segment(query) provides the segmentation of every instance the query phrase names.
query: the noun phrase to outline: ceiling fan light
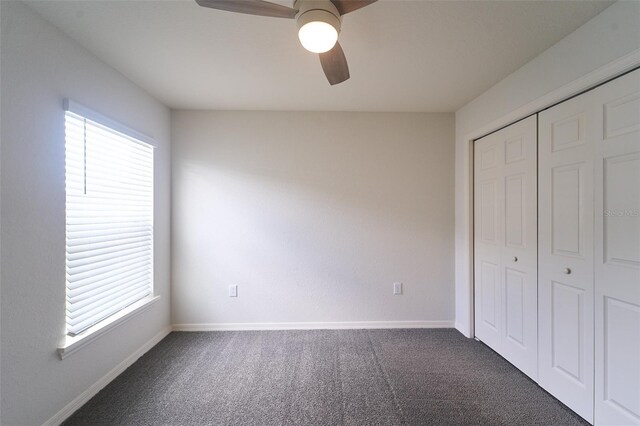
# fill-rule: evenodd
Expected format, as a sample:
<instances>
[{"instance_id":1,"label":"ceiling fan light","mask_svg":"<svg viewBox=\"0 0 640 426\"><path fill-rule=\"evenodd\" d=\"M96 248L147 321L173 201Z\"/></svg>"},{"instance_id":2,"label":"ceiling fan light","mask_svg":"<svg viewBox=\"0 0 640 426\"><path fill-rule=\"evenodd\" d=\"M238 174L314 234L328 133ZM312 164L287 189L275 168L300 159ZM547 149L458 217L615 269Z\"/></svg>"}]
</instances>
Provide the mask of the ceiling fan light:
<instances>
[{"instance_id":1,"label":"ceiling fan light","mask_svg":"<svg viewBox=\"0 0 640 426\"><path fill-rule=\"evenodd\" d=\"M298 31L299 40L305 49L315 53L323 53L332 49L336 45L341 24L340 16L331 2L308 2L301 5L305 7L325 7L329 9L314 8L300 11L297 17Z\"/></svg>"},{"instance_id":2,"label":"ceiling fan light","mask_svg":"<svg viewBox=\"0 0 640 426\"><path fill-rule=\"evenodd\" d=\"M323 53L332 49L336 44L338 37L338 32L333 26L325 22L319 21L313 21L308 23L307 23L300 28L298 33L299 39L304 48L315 53Z\"/></svg>"}]
</instances>

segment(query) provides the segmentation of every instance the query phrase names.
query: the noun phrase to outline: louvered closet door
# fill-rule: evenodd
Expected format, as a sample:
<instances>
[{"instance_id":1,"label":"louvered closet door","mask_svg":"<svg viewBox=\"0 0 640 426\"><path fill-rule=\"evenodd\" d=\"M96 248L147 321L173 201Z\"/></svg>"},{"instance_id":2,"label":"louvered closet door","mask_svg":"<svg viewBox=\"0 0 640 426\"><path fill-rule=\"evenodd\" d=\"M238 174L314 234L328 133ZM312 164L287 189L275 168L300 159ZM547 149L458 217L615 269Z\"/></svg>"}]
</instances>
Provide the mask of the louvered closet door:
<instances>
[{"instance_id":1,"label":"louvered closet door","mask_svg":"<svg viewBox=\"0 0 640 426\"><path fill-rule=\"evenodd\" d=\"M596 392L595 425L640 425L640 71L636 71L594 90L592 95L596 116L595 141L595 326Z\"/></svg>"},{"instance_id":2,"label":"louvered closet door","mask_svg":"<svg viewBox=\"0 0 640 426\"><path fill-rule=\"evenodd\" d=\"M588 421L593 421L593 371L594 367L593 298L593 169L594 157L593 150L595 130L593 107L587 94L560 104L539 114L539 138L538 142L539 160L539 270L539 384Z\"/></svg>"},{"instance_id":3,"label":"louvered closet door","mask_svg":"<svg viewBox=\"0 0 640 426\"><path fill-rule=\"evenodd\" d=\"M476 337L492 348L533 379L537 378L537 270L536 193L536 117L530 117L474 142L474 245L475 321Z\"/></svg>"}]
</instances>

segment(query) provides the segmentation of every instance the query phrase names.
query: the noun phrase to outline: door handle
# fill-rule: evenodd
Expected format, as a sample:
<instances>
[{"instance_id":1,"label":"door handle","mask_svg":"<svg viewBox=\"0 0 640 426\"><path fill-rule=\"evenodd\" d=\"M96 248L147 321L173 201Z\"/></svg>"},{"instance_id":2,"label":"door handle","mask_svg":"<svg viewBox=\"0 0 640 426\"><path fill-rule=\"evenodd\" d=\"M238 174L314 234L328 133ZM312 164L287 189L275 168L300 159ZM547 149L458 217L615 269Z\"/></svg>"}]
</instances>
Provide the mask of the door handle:
<instances>
[{"instance_id":1,"label":"door handle","mask_svg":"<svg viewBox=\"0 0 640 426\"><path fill-rule=\"evenodd\" d=\"M563 272L568 275L572 273L570 272L572 272L570 268L566 267L568 268L564 268Z\"/></svg>"},{"instance_id":2,"label":"door handle","mask_svg":"<svg viewBox=\"0 0 640 426\"><path fill-rule=\"evenodd\" d=\"M518 261L518 257L514 256L513 259L514 262L517 262Z\"/></svg>"}]
</instances>

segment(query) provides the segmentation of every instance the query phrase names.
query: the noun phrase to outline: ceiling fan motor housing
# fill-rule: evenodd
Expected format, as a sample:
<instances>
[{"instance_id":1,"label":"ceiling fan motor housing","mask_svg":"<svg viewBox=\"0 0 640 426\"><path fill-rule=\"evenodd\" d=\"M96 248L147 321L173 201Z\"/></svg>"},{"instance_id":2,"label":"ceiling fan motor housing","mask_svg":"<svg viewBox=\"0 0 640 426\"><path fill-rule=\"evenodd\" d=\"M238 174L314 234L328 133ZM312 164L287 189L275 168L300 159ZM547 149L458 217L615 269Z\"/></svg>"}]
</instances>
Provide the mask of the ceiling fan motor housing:
<instances>
[{"instance_id":1,"label":"ceiling fan motor housing","mask_svg":"<svg viewBox=\"0 0 640 426\"><path fill-rule=\"evenodd\" d=\"M335 28L338 33L340 33L341 25L341 16L334 4L329 0L296 0L294 3L294 9L298 10L296 18L298 30L309 22L318 21L326 22Z\"/></svg>"}]
</instances>

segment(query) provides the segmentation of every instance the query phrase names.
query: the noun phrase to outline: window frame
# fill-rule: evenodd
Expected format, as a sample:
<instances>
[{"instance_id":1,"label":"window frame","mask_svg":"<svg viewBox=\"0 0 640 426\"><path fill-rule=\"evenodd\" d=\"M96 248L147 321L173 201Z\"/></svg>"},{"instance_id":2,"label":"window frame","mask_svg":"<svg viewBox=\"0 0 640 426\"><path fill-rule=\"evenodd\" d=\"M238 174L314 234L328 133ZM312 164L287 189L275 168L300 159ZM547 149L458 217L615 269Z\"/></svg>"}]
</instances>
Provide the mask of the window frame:
<instances>
[{"instance_id":1,"label":"window frame","mask_svg":"<svg viewBox=\"0 0 640 426\"><path fill-rule=\"evenodd\" d=\"M78 350L123 323L143 312L149 308L160 299L155 290L155 228L153 227L151 246L152 263L151 268L151 290L149 295L105 318L76 335L67 334L66 315L62 316L64 323L64 337L57 350L60 359L64 359ZM63 99L63 123L67 112L73 113L113 131L117 132L148 145L154 153L152 159L152 172L155 176L155 151L157 144L154 139L142 133L130 128L83 105L69 99ZM155 223L155 179L153 179L151 208L152 212L152 224ZM66 144L66 133L62 143ZM65 227L65 239L66 237L66 225ZM65 296L67 290L65 284Z\"/></svg>"}]
</instances>

